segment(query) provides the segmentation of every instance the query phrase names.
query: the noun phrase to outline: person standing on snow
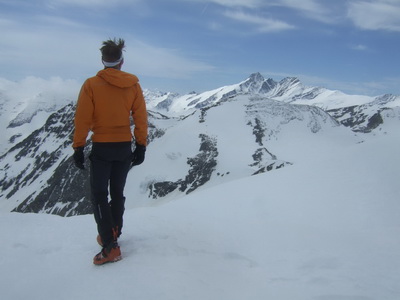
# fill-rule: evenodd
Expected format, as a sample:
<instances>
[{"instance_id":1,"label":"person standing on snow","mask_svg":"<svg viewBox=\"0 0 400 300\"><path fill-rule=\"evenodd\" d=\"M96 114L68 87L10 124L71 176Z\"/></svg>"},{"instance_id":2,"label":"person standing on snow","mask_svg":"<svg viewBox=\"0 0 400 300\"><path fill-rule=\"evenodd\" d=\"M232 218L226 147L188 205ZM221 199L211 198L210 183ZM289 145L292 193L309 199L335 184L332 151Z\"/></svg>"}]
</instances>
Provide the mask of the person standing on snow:
<instances>
[{"instance_id":1,"label":"person standing on snow","mask_svg":"<svg viewBox=\"0 0 400 300\"><path fill-rule=\"evenodd\" d=\"M94 217L97 224L98 234L97 240L103 249L93 258L93 263L97 265L121 260L121 251L117 240L122 231L125 198L123 193L128 172L131 164L138 165L144 161L147 142L147 112L142 90L135 75L120 70L124 61L123 54L125 43L123 39L106 40L100 48L104 67L97 75L86 80L81 89L77 104L74 123L75 127L73 142L74 153L73 158L76 166L84 170L84 149L89 131L93 131L92 140L92 148L90 156L90 175L91 195ZM132 117L134 124L135 149L132 154L132 134L130 126ZM110 193L111 200L107 199Z\"/></svg>"}]
</instances>

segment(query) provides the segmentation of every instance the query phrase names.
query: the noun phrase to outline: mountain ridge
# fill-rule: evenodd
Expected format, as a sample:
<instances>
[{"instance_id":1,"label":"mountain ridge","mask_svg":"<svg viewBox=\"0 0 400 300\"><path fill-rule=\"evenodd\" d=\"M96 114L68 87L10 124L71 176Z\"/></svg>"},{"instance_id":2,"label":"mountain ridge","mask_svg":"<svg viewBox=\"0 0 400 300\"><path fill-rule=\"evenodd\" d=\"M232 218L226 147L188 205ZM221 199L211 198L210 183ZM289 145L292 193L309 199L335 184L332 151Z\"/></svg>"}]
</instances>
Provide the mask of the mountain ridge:
<instances>
[{"instance_id":1,"label":"mountain ridge","mask_svg":"<svg viewBox=\"0 0 400 300\"><path fill-rule=\"evenodd\" d=\"M241 178L292 166L301 160L300 151L309 152L308 147L318 144L317 140L328 142L339 134L342 139L355 143L367 138L366 133L385 134L394 128L386 125L400 120L399 96L389 95L359 99L354 102L363 104L336 108L346 100L337 98L340 93L316 87L304 87L298 78L285 78L278 82L265 78L259 73L255 73L242 82L199 94L192 93L184 96L171 93L156 93L149 99L150 93L145 91L149 108L149 144L145 166L135 167L129 176L131 182L135 182L133 188L128 184L127 190L139 206L152 205L190 193L198 189ZM0 178L0 209L21 212L41 212L67 216L90 213L88 174L81 172L74 167L71 158L71 137L73 129L74 103L70 102L50 115L43 126L21 136L0 158L0 166L4 170ZM282 146L283 142L293 146L293 150L289 151ZM90 149L90 141L84 151L88 156ZM20 126L9 128L15 132Z\"/></svg>"},{"instance_id":2,"label":"mountain ridge","mask_svg":"<svg viewBox=\"0 0 400 300\"><path fill-rule=\"evenodd\" d=\"M295 104L305 104L318 106L326 110L370 103L375 101L378 102L387 101L387 103L393 102L395 106L400 106L400 96L388 94L376 96L376 97L360 95L349 95L336 90L330 90L322 87L304 86L297 77L287 77L277 82L271 78L266 79L258 72L252 74L246 79L239 83L218 88L198 94L193 92L185 95L180 95L176 93L160 93L149 102L150 108L163 110L167 112L174 113L184 112L191 109L197 109L211 105L226 98L239 94L254 94L261 95L276 100L283 101ZM152 92L145 90L145 95L154 96Z\"/></svg>"}]
</instances>

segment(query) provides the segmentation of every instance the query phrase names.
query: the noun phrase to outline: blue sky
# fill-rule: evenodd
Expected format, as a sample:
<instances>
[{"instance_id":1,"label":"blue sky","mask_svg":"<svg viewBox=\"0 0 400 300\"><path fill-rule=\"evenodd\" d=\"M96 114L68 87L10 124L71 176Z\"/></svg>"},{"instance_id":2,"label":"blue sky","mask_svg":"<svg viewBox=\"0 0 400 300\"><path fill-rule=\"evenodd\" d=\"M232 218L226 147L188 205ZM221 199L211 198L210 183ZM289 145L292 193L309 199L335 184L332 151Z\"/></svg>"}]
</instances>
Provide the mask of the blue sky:
<instances>
[{"instance_id":1,"label":"blue sky","mask_svg":"<svg viewBox=\"0 0 400 300\"><path fill-rule=\"evenodd\" d=\"M251 73L260 72L264 77L279 80L288 76L298 77L305 85L314 85L343 91L350 94L377 95L388 93L400 95L400 0L184 0L0 0L0 26L2 34L0 41L0 77L17 82L29 76L44 78L56 76L81 82L102 68L99 49L103 40L122 36L126 41L125 63L123 69L138 76L144 88L185 93L193 91L200 92L239 82L247 78Z\"/></svg>"}]
</instances>

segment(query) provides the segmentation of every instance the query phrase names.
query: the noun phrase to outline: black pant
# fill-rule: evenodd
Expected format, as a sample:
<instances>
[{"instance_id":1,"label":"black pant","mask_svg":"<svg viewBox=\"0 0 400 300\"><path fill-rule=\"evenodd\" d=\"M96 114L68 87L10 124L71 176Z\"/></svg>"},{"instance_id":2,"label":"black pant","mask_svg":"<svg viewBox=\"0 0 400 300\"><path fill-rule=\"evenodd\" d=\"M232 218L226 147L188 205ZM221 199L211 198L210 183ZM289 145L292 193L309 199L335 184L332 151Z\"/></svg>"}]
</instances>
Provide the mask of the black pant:
<instances>
[{"instance_id":1,"label":"black pant","mask_svg":"<svg viewBox=\"0 0 400 300\"><path fill-rule=\"evenodd\" d=\"M97 224L98 232L102 239L105 246L114 241L113 231L117 230L118 237L121 233L123 222L123 217L125 206L124 188L132 157L131 142L120 142L118 143L93 143L92 150L90 157L91 165L90 173L91 191L91 198L95 220ZM109 192L111 200L110 203L108 198Z\"/></svg>"}]
</instances>

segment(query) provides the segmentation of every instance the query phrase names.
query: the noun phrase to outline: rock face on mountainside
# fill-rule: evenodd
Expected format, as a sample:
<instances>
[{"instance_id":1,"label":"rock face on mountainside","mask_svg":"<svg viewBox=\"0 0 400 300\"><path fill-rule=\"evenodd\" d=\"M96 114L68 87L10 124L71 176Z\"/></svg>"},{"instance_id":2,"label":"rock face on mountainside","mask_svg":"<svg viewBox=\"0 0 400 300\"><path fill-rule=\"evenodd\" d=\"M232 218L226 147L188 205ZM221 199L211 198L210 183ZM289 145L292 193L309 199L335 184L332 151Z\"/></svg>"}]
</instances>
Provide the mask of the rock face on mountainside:
<instances>
[{"instance_id":1,"label":"rock face on mountainside","mask_svg":"<svg viewBox=\"0 0 400 300\"><path fill-rule=\"evenodd\" d=\"M89 197L89 187L85 174L79 172L73 166L71 158L71 137L73 130L73 119L75 110L73 105L69 104L55 113L51 114L42 128L34 131L24 140L13 147L4 155L0 159L5 171L1 174L0 183L3 198L12 199L16 194L18 198L14 211L21 212L44 212L62 215L68 215L72 212L77 211L84 213L90 212L90 205L81 199ZM19 199L21 190L26 190L25 198Z\"/></svg>"},{"instance_id":2,"label":"rock face on mountainside","mask_svg":"<svg viewBox=\"0 0 400 300\"><path fill-rule=\"evenodd\" d=\"M191 167L185 177L174 182L168 181L160 181L152 183L148 186L149 196L154 199L161 198L177 190L188 194L209 181L214 171L217 164L218 151L216 138L214 139L202 133L199 137L201 141L199 152L195 157L191 157L187 159L187 164Z\"/></svg>"},{"instance_id":3,"label":"rock face on mountainside","mask_svg":"<svg viewBox=\"0 0 400 300\"><path fill-rule=\"evenodd\" d=\"M370 103L362 105L357 105L335 109L326 110L342 124L350 128L355 132L369 133L383 124L385 118L396 118L396 114L398 117L398 111L399 107L391 107L390 103L393 103L400 98L392 95L384 95L376 98Z\"/></svg>"},{"instance_id":4,"label":"rock face on mountainside","mask_svg":"<svg viewBox=\"0 0 400 300\"><path fill-rule=\"evenodd\" d=\"M399 97L388 95L377 97L365 104L329 109L329 99L325 101L326 89L314 87L304 87L297 78L286 78L278 82L271 79L264 79L260 73L254 73L246 80L238 84L199 94L178 95L170 93L146 93L149 109L149 150L146 155L145 167L138 172L133 172L132 179L139 188L135 197L150 204L172 195L187 194L210 184L216 184L239 177L255 175L290 166L295 163L269 147L271 141L279 142L282 133L295 128L302 134L321 134L325 129L346 126L355 132L368 133L379 129L388 120L400 121ZM88 158L85 172L74 167L72 160L71 140L73 132L74 104L70 103L50 114L44 125L28 134L15 135L16 144L10 139L11 146L0 158L0 200L17 212L41 212L67 216L91 213ZM7 129L17 133L19 127L32 121L38 112L30 116L26 109L9 122ZM316 99L322 103L321 107L303 104ZM84 151L87 158L91 147L89 142ZM177 108L182 110L181 116L177 117ZM167 112L174 112L173 117Z\"/></svg>"}]
</instances>

